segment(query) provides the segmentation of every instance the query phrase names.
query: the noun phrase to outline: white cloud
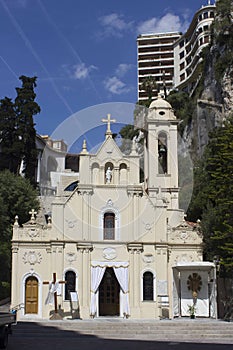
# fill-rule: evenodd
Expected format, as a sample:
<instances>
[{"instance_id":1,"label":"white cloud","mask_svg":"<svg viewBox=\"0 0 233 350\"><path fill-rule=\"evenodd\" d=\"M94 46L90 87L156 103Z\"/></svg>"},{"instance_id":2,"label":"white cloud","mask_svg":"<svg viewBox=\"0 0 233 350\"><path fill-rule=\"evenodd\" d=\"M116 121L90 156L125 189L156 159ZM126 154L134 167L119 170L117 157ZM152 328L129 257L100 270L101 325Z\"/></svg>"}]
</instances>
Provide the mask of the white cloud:
<instances>
[{"instance_id":1,"label":"white cloud","mask_svg":"<svg viewBox=\"0 0 233 350\"><path fill-rule=\"evenodd\" d=\"M123 64L119 64L115 72L118 77L122 77L125 76L126 73L131 70L134 66L135 65L131 64L121 63Z\"/></svg>"},{"instance_id":2,"label":"white cloud","mask_svg":"<svg viewBox=\"0 0 233 350\"><path fill-rule=\"evenodd\" d=\"M73 77L76 79L83 79L87 78L89 74L92 70L97 69L97 67L93 65L87 67L85 63L81 63L79 64L78 64L73 67L74 69Z\"/></svg>"},{"instance_id":3,"label":"white cloud","mask_svg":"<svg viewBox=\"0 0 233 350\"><path fill-rule=\"evenodd\" d=\"M149 33L159 33L168 32L181 31L183 25L182 25L180 17L171 13L168 13L161 18L154 17L145 21L140 23L138 26L137 30L138 34Z\"/></svg>"},{"instance_id":4,"label":"white cloud","mask_svg":"<svg viewBox=\"0 0 233 350\"><path fill-rule=\"evenodd\" d=\"M127 87L125 83L120 80L120 79L115 76L112 76L114 77L107 78L104 82L105 89L112 93L112 94L116 94L118 95L129 92L131 89Z\"/></svg>"},{"instance_id":5,"label":"white cloud","mask_svg":"<svg viewBox=\"0 0 233 350\"><path fill-rule=\"evenodd\" d=\"M99 34L100 37L110 37L108 36L122 37L123 33L128 30L132 27L132 22L126 22L123 17L123 16L116 13L113 13L108 15L100 17L99 20L100 23L103 28L103 29Z\"/></svg>"}]
</instances>

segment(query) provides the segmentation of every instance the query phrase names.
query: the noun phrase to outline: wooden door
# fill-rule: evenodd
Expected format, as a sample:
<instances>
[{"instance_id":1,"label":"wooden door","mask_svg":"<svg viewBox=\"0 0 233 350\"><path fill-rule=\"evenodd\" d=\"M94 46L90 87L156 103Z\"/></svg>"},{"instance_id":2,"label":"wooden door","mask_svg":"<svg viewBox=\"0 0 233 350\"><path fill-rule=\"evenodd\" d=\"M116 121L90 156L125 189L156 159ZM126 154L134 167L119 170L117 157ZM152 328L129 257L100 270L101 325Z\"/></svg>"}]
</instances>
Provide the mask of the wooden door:
<instances>
[{"instance_id":1,"label":"wooden door","mask_svg":"<svg viewBox=\"0 0 233 350\"><path fill-rule=\"evenodd\" d=\"M106 270L103 278L99 288L99 316L119 316L119 299L120 287L114 272L113 268L106 268Z\"/></svg>"},{"instance_id":2,"label":"wooden door","mask_svg":"<svg viewBox=\"0 0 233 350\"><path fill-rule=\"evenodd\" d=\"M38 312L38 281L36 277L35 277L32 276L27 278L25 286L25 313L28 314L37 314Z\"/></svg>"}]
</instances>

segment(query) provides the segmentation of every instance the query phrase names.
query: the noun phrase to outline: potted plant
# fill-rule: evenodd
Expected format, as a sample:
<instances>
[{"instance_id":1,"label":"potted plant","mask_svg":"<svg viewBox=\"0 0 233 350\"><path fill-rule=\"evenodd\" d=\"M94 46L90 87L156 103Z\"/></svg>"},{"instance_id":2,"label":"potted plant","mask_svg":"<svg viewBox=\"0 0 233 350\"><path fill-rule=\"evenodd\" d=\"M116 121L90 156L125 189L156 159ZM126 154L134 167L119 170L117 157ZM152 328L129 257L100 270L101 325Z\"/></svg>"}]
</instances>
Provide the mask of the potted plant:
<instances>
[{"instance_id":1,"label":"potted plant","mask_svg":"<svg viewBox=\"0 0 233 350\"><path fill-rule=\"evenodd\" d=\"M190 318L193 319L195 318L195 314L196 310L195 304L191 304L193 305L188 305L188 311L190 315Z\"/></svg>"}]
</instances>

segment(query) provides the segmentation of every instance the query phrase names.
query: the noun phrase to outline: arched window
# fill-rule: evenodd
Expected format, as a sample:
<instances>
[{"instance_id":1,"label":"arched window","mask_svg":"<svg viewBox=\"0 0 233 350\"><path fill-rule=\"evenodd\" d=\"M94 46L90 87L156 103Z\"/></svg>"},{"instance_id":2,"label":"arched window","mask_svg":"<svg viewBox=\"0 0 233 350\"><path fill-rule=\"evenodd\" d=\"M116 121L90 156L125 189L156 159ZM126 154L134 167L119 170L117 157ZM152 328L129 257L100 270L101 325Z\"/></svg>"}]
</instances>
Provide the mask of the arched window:
<instances>
[{"instance_id":1,"label":"arched window","mask_svg":"<svg viewBox=\"0 0 233 350\"><path fill-rule=\"evenodd\" d=\"M66 281L65 288L65 300L70 300L70 292L75 292L76 290L76 275L74 271L73 271L70 270L65 273L65 283Z\"/></svg>"},{"instance_id":2,"label":"arched window","mask_svg":"<svg viewBox=\"0 0 233 350\"><path fill-rule=\"evenodd\" d=\"M146 271L143 275L143 301L153 301L154 299L154 277L152 272L148 271Z\"/></svg>"},{"instance_id":3,"label":"arched window","mask_svg":"<svg viewBox=\"0 0 233 350\"><path fill-rule=\"evenodd\" d=\"M64 191L74 191L75 189L78 185L78 181L76 181L72 183L67 186Z\"/></svg>"},{"instance_id":4,"label":"arched window","mask_svg":"<svg viewBox=\"0 0 233 350\"><path fill-rule=\"evenodd\" d=\"M167 174L167 135L164 133L160 133L158 139L158 158L159 174Z\"/></svg>"},{"instance_id":5,"label":"arched window","mask_svg":"<svg viewBox=\"0 0 233 350\"><path fill-rule=\"evenodd\" d=\"M111 212L108 212L104 214L104 221L103 225L104 231L104 240L114 240L115 238L115 214Z\"/></svg>"}]
</instances>

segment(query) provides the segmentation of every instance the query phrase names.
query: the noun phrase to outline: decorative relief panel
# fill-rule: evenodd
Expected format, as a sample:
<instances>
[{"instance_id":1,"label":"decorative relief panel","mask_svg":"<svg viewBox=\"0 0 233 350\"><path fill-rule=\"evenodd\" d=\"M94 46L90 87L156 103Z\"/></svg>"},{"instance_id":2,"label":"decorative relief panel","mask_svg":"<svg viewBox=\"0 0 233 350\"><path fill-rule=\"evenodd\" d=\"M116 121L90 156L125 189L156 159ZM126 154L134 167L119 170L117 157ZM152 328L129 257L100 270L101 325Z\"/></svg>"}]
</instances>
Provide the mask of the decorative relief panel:
<instances>
[{"instance_id":1,"label":"decorative relief panel","mask_svg":"<svg viewBox=\"0 0 233 350\"><path fill-rule=\"evenodd\" d=\"M71 220L66 219L67 224L70 229L73 229L74 227L77 228L77 223L76 225L77 221L78 220L73 220L69 219Z\"/></svg>"},{"instance_id":2,"label":"decorative relief panel","mask_svg":"<svg viewBox=\"0 0 233 350\"><path fill-rule=\"evenodd\" d=\"M24 263L27 264L27 263L31 265L40 264L42 259L42 256L40 252L30 251L24 253L23 258L22 258Z\"/></svg>"},{"instance_id":3,"label":"decorative relief panel","mask_svg":"<svg viewBox=\"0 0 233 350\"><path fill-rule=\"evenodd\" d=\"M176 263L181 262L183 263L188 262L193 262L194 260L194 259L192 255L184 254L180 254L182 255L177 255L175 258L174 262Z\"/></svg>"},{"instance_id":4,"label":"decorative relief panel","mask_svg":"<svg viewBox=\"0 0 233 350\"><path fill-rule=\"evenodd\" d=\"M39 230L35 228L31 228L31 229L27 231L27 232L30 238L31 237L32 238L40 236L39 235Z\"/></svg>"},{"instance_id":5,"label":"decorative relief panel","mask_svg":"<svg viewBox=\"0 0 233 350\"><path fill-rule=\"evenodd\" d=\"M68 252L67 254L66 252L66 259L70 264L75 261L76 261L77 257L77 255L76 254L72 252Z\"/></svg>"},{"instance_id":6,"label":"decorative relief panel","mask_svg":"<svg viewBox=\"0 0 233 350\"><path fill-rule=\"evenodd\" d=\"M149 264L154 262L154 256L151 254L146 254L142 256L142 260L146 263Z\"/></svg>"},{"instance_id":7,"label":"decorative relief panel","mask_svg":"<svg viewBox=\"0 0 233 350\"><path fill-rule=\"evenodd\" d=\"M116 249L114 248L108 247L104 249L103 250L103 257L108 260L112 260L116 258L117 256Z\"/></svg>"}]
</instances>

